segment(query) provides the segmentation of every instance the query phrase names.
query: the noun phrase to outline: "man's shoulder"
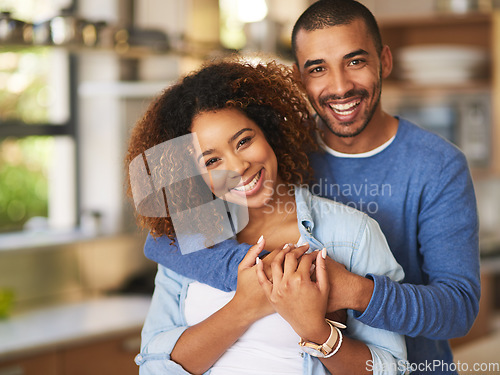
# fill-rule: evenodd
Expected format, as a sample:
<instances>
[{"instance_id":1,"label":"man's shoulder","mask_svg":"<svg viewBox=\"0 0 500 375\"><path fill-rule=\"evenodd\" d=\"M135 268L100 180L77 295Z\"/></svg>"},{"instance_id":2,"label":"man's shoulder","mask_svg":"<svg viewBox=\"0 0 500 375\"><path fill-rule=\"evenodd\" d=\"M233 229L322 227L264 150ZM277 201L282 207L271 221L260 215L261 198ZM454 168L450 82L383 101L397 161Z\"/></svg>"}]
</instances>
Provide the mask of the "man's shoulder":
<instances>
[{"instance_id":1,"label":"man's shoulder","mask_svg":"<svg viewBox=\"0 0 500 375\"><path fill-rule=\"evenodd\" d=\"M427 159L431 157L448 158L453 158L463 156L462 151L454 144L439 135L405 119L400 118L399 124L401 137L400 142L401 145L409 150L414 152L413 156L420 155L425 155Z\"/></svg>"}]
</instances>

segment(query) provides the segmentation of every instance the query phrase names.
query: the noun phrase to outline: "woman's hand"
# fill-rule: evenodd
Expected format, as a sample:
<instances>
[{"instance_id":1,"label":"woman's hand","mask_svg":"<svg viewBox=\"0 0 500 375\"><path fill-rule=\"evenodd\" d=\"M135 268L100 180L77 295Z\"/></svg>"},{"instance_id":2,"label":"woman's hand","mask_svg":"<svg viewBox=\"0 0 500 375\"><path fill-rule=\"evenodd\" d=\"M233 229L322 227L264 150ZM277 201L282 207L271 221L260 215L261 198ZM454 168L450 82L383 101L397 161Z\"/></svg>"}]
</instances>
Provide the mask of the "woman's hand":
<instances>
[{"instance_id":1,"label":"woman's hand","mask_svg":"<svg viewBox=\"0 0 500 375\"><path fill-rule=\"evenodd\" d=\"M268 280L272 282L272 264L274 260L278 254L286 254L289 252L293 253L296 258L299 259L309 250L309 244L305 242L305 244L297 247L292 244L284 244L283 248L278 248L272 251L264 256L260 260L263 264L263 268Z\"/></svg>"},{"instance_id":2,"label":"woman's hand","mask_svg":"<svg viewBox=\"0 0 500 375\"><path fill-rule=\"evenodd\" d=\"M330 329L325 320L329 291L329 284L325 261L326 250L303 255L299 260L295 253L283 251L276 256L272 263L272 282L268 279L260 262L257 267L257 273L259 281L271 305L289 323L300 337L315 342L324 342L328 338ZM311 270L315 262L315 281L311 281Z\"/></svg>"},{"instance_id":3,"label":"woman's hand","mask_svg":"<svg viewBox=\"0 0 500 375\"><path fill-rule=\"evenodd\" d=\"M265 244L265 240L262 236L257 243L250 248L238 267L237 287L235 295L230 303L237 303L241 306L248 306L244 308L247 313L250 320L255 321L274 312L274 310L268 301L263 290L259 286L256 270L256 261L259 255L263 251Z\"/></svg>"}]
</instances>

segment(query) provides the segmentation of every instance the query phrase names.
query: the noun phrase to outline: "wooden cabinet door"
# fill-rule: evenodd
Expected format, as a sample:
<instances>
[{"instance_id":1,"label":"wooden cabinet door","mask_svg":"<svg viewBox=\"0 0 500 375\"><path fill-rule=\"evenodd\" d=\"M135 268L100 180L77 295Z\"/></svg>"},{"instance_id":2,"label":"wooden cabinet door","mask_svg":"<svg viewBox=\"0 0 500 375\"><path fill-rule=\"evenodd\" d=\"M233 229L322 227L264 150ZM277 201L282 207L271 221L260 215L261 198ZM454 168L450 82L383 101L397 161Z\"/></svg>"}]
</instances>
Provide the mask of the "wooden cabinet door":
<instances>
[{"instance_id":1,"label":"wooden cabinet door","mask_svg":"<svg viewBox=\"0 0 500 375\"><path fill-rule=\"evenodd\" d=\"M62 372L63 375L108 375L112 374L129 375L138 375L139 369L133 360L140 350L140 334L136 333L118 338L94 342L69 349L64 350L60 352Z\"/></svg>"},{"instance_id":2,"label":"wooden cabinet door","mask_svg":"<svg viewBox=\"0 0 500 375\"><path fill-rule=\"evenodd\" d=\"M52 352L21 359L2 362L0 362L0 375L61 375L59 368L58 356L56 352Z\"/></svg>"}]
</instances>

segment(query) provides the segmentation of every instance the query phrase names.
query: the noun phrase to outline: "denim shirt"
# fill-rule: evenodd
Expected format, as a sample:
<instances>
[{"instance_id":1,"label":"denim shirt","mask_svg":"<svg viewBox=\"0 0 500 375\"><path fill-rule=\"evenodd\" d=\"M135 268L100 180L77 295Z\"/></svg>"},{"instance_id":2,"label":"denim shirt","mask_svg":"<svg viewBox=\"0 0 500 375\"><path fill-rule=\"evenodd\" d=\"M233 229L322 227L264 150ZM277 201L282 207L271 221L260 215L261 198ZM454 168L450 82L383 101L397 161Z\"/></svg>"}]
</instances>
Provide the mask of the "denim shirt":
<instances>
[{"instance_id":1,"label":"denim shirt","mask_svg":"<svg viewBox=\"0 0 500 375\"><path fill-rule=\"evenodd\" d=\"M298 224L301 237L309 243L312 250L326 248L328 256L340 263L344 264L349 271L364 276L368 274L385 275L396 281L402 280L404 276L402 268L395 260L377 223L366 215L354 209L330 200L311 195L306 188L296 187L295 194ZM190 283L194 281L159 265L155 283L156 284L149 312L142 331L141 353L137 355L136 362L140 367L140 375L177 374L189 374L182 367L170 359L170 354L180 336L188 328L184 312L184 303ZM367 363L367 368L375 374L404 374L406 369L406 349L404 337L395 333L371 327L362 323L353 317L353 311L348 310L345 335L364 342L368 347L372 355L372 361ZM324 375L329 374L320 360L304 353L303 375ZM211 374L209 369L205 374Z\"/></svg>"}]
</instances>

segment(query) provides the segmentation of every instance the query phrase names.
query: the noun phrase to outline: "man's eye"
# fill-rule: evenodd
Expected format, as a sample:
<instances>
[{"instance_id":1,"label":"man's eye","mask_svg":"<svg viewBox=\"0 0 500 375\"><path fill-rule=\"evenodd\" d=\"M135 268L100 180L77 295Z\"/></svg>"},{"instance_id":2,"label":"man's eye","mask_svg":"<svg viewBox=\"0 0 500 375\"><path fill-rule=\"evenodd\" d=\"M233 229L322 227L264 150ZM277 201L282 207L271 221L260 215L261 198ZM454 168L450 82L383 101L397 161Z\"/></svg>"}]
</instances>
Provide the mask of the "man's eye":
<instances>
[{"instance_id":1,"label":"man's eye","mask_svg":"<svg viewBox=\"0 0 500 375\"><path fill-rule=\"evenodd\" d=\"M310 72L311 73L318 73L324 71L324 68L322 67L315 67L311 69Z\"/></svg>"},{"instance_id":2,"label":"man's eye","mask_svg":"<svg viewBox=\"0 0 500 375\"><path fill-rule=\"evenodd\" d=\"M355 59L357 60L352 60L350 63L350 65L357 66L362 64L366 62L365 61L364 59Z\"/></svg>"}]
</instances>

